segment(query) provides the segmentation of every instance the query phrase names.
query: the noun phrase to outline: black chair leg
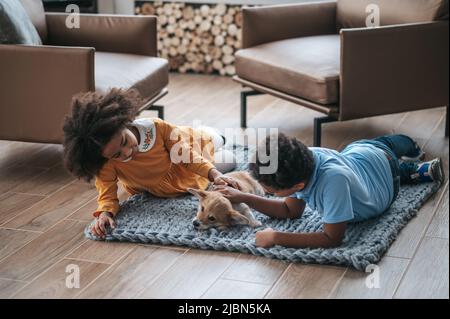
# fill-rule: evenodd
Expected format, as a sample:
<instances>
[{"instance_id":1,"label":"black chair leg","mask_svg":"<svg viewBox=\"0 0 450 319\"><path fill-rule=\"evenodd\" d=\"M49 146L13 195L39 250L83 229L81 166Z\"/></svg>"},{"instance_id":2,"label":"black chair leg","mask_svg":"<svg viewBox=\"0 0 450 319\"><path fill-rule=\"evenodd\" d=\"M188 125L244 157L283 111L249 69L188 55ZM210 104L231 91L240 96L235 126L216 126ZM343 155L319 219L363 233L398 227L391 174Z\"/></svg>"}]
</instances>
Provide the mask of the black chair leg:
<instances>
[{"instance_id":1,"label":"black chair leg","mask_svg":"<svg viewBox=\"0 0 450 319\"><path fill-rule=\"evenodd\" d=\"M158 117L163 120L164 120L164 106L160 105L152 105L145 110L153 111L157 111L158 113Z\"/></svg>"},{"instance_id":2,"label":"black chair leg","mask_svg":"<svg viewBox=\"0 0 450 319\"><path fill-rule=\"evenodd\" d=\"M247 97L250 96L264 94L264 93L257 91L254 90L250 91L242 91L240 94L241 103L240 106L240 118L241 128L246 128L247 126Z\"/></svg>"},{"instance_id":3,"label":"black chair leg","mask_svg":"<svg viewBox=\"0 0 450 319\"><path fill-rule=\"evenodd\" d=\"M446 114L445 131L445 137L449 137L449 106L447 106L446 109Z\"/></svg>"},{"instance_id":4,"label":"black chair leg","mask_svg":"<svg viewBox=\"0 0 450 319\"><path fill-rule=\"evenodd\" d=\"M335 122L338 119L328 116L326 116L324 117L315 118L314 121L314 127L313 146L316 147L320 147L321 145L321 127L323 123Z\"/></svg>"}]
</instances>

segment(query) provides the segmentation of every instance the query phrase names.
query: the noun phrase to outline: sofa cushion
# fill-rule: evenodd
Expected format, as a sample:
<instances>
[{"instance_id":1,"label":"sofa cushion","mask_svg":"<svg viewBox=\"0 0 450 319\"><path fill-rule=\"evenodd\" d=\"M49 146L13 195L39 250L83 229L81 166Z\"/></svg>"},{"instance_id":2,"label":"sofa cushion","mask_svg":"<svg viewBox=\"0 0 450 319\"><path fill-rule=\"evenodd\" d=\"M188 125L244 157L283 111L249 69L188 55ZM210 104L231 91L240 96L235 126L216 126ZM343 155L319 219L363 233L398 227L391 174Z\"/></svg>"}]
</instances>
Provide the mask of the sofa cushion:
<instances>
[{"instance_id":1,"label":"sofa cushion","mask_svg":"<svg viewBox=\"0 0 450 319\"><path fill-rule=\"evenodd\" d=\"M387 25L411 23L436 21L448 19L449 5L449 0L357 0L338 0L337 5L337 20L338 28L349 28L366 27L366 18L370 13L366 13L366 7L370 4L374 4L379 7L380 21L380 25Z\"/></svg>"},{"instance_id":2,"label":"sofa cushion","mask_svg":"<svg viewBox=\"0 0 450 319\"><path fill-rule=\"evenodd\" d=\"M168 64L167 60L160 58L137 55L129 54L102 52L97 51L95 54L95 82L96 89L100 92L105 92L109 89L114 87L127 88L135 87L143 97L147 98L155 95L168 84Z\"/></svg>"},{"instance_id":3,"label":"sofa cushion","mask_svg":"<svg viewBox=\"0 0 450 319\"><path fill-rule=\"evenodd\" d=\"M0 0L0 44L15 44L38 45L43 44L37 31L24 8L18 0Z\"/></svg>"},{"instance_id":4,"label":"sofa cushion","mask_svg":"<svg viewBox=\"0 0 450 319\"><path fill-rule=\"evenodd\" d=\"M272 42L241 50L236 53L236 72L239 77L291 95L322 104L332 104L338 102L339 88L340 50L340 42L339 35L321 35L284 40Z\"/></svg>"},{"instance_id":5,"label":"sofa cushion","mask_svg":"<svg viewBox=\"0 0 450 319\"><path fill-rule=\"evenodd\" d=\"M33 24L37 30L43 43L46 43L47 39L47 31L46 18L43 4L42 0L20 0L27 13Z\"/></svg>"}]
</instances>

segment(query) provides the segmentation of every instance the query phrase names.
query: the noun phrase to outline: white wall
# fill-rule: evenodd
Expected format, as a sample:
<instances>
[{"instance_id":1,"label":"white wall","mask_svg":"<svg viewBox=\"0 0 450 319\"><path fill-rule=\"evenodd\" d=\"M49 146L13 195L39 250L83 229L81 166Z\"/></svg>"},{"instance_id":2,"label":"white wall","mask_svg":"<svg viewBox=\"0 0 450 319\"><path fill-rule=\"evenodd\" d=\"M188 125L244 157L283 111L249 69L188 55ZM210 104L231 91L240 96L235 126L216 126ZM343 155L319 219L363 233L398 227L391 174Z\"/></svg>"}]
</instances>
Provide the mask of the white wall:
<instances>
[{"instance_id":1,"label":"white wall","mask_svg":"<svg viewBox=\"0 0 450 319\"><path fill-rule=\"evenodd\" d=\"M134 14L134 0L98 0L98 7L99 13L107 13L128 14Z\"/></svg>"},{"instance_id":2,"label":"white wall","mask_svg":"<svg viewBox=\"0 0 450 319\"><path fill-rule=\"evenodd\" d=\"M296 3L307 2L311 2L326 1L324 0L189 0L185 1L179 0L163 0L163 2L176 2L199 3L204 3L213 4L220 3L246 5L258 5L277 4ZM98 0L98 7L100 13L106 13L129 14L134 14L134 0Z\"/></svg>"}]
</instances>

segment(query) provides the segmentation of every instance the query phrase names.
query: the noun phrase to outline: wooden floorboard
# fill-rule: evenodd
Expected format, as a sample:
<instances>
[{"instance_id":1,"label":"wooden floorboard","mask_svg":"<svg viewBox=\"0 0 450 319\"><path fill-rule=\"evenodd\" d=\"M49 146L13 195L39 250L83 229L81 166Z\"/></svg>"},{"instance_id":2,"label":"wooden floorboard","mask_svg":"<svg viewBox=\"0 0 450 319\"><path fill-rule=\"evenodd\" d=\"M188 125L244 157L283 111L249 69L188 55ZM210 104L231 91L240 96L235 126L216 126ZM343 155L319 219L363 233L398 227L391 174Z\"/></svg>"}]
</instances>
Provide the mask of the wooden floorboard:
<instances>
[{"instance_id":1,"label":"wooden floorboard","mask_svg":"<svg viewBox=\"0 0 450 319\"><path fill-rule=\"evenodd\" d=\"M72 183L54 193L22 213L5 224L3 225L7 227L26 230L43 231L47 230L58 222L66 217L72 212L80 207L89 200L95 198L97 194L96 190L91 185Z\"/></svg>"},{"instance_id":2,"label":"wooden floorboard","mask_svg":"<svg viewBox=\"0 0 450 319\"><path fill-rule=\"evenodd\" d=\"M83 233L84 223L73 221L62 221L54 227L30 242L7 257L0 261L0 278L4 278L16 280L30 281L61 259L71 251L79 246L86 240Z\"/></svg>"},{"instance_id":3,"label":"wooden floorboard","mask_svg":"<svg viewBox=\"0 0 450 319\"><path fill-rule=\"evenodd\" d=\"M311 299L319 298L321 299L328 298L330 294L342 278L346 270L346 267L315 265L292 264L290 266L268 293L265 298L282 299L291 299L306 298Z\"/></svg>"},{"instance_id":4,"label":"wooden floorboard","mask_svg":"<svg viewBox=\"0 0 450 319\"><path fill-rule=\"evenodd\" d=\"M447 239L449 239L449 190L447 186L445 195L444 194L435 214L429 226L427 231L426 236L433 237L437 237Z\"/></svg>"},{"instance_id":5,"label":"wooden floorboard","mask_svg":"<svg viewBox=\"0 0 450 319\"><path fill-rule=\"evenodd\" d=\"M83 261L76 261L68 259L63 259L55 264L29 284L25 286L15 294L12 296L15 298L49 299L62 298L66 299L75 297L79 292L82 289L86 287L110 266L106 264ZM69 275L75 275L78 277L71 277L67 280ZM75 274L74 269L77 269Z\"/></svg>"},{"instance_id":6,"label":"wooden floorboard","mask_svg":"<svg viewBox=\"0 0 450 319\"><path fill-rule=\"evenodd\" d=\"M29 208L45 198L46 197L41 195L27 194L20 194L11 192L7 192L0 195L0 225L4 224L15 217L19 215Z\"/></svg>"},{"instance_id":7,"label":"wooden floorboard","mask_svg":"<svg viewBox=\"0 0 450 319\"><path fill-rule=\"evenodd\" d=\"M165 272L150 285L143 290L138 297L143 298L200 298L225 270L235 261L237 254L233 253L197 250L190 250L182 256Z\"/></svg>"},{"instance_id":8,"label":"wooden floorboard","mask_svg":"<svg viewBox=\"0 0 450 319\"><path fill-rule=\"evenodd\" d=\"M89 286L80 292L77 298L95 299L100 298L137 298L145 290L150 286L161 276L166 273L167 269L183 256L186 251L150 247L136 246L134 250L114 264L103 274ZM166 282L170 285L174 280L169 278Z\"/></svg>"},{"instance_id":9,"label":"wooden floorboard","mask_svg":"<svg viewBox=\"0 0 450 319\"><path fill-rule=\"evenodd\" d=\"M405 276L402 280L394 298L449 298L449 240L440 238L424 237L417 251Z\"/></svg>"},{"instance_id":10,"label":"wooden floorboard","mask_svg":"<svg viewBox=\"0 0 450 319\"><path fill-rule=\"evenodd\" d=\"M402 275L405 271L409 262L409 259L386 257L382 259L377 268L369 269L367 273L352 269L348 269L345 274L329 297L331 298L344 299L352 298L365 299L391 299L394 295L396 289L401 279Z\"/></svg>"}]
</instances>

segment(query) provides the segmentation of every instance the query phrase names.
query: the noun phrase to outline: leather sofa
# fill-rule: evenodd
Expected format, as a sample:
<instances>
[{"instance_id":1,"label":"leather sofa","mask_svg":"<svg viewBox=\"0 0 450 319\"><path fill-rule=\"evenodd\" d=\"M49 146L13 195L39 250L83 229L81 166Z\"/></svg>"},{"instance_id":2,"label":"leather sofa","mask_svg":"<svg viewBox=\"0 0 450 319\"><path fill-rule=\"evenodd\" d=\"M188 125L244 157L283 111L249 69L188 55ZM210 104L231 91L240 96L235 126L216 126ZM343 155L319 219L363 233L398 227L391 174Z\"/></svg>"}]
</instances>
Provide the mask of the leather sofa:
<instances>
[{"instance_id":1,"label":"leather sofa","mask_svg":"<svg viewBox=\"0 0 450 319\"><path fill-rule=\"evenodd\" d=\"M168 77L169 72L167 60L157 57L157 21L155 16L133 16L80 14L80 28L67 28L65 24L68 13L45 13L41 0L21 0L23 5L41 37L43 45L34 46L24 45L0 45L0 139L33 142L62 143L62 121L69 110L71 98L76 93L96 90L103 93L111 87L136 88L148 102L141 109L156 109L161 117L163 116L163 108L153 104L167 93Z\"/></svg>"},{"instance_id":2,"label":"leather sofa","mask_svg":"<svg viewBox=\"0 0 450 319\"><path fill-rule=\"evenodd\" d=\"M243 48L236 53L236 75L233 79L247 88L241 94L241 127L246 127L247 96L266 93L312 109L326 115L314 120L314 145L319 147L321 140L321 123L350 120L374 116L436 107L447 106L446 136L448 136L449 56L448 0L340 0L321 2L247 8L243 8ZM378 12L379 26L374 26Z\"/></svg>"}]
</instances>

